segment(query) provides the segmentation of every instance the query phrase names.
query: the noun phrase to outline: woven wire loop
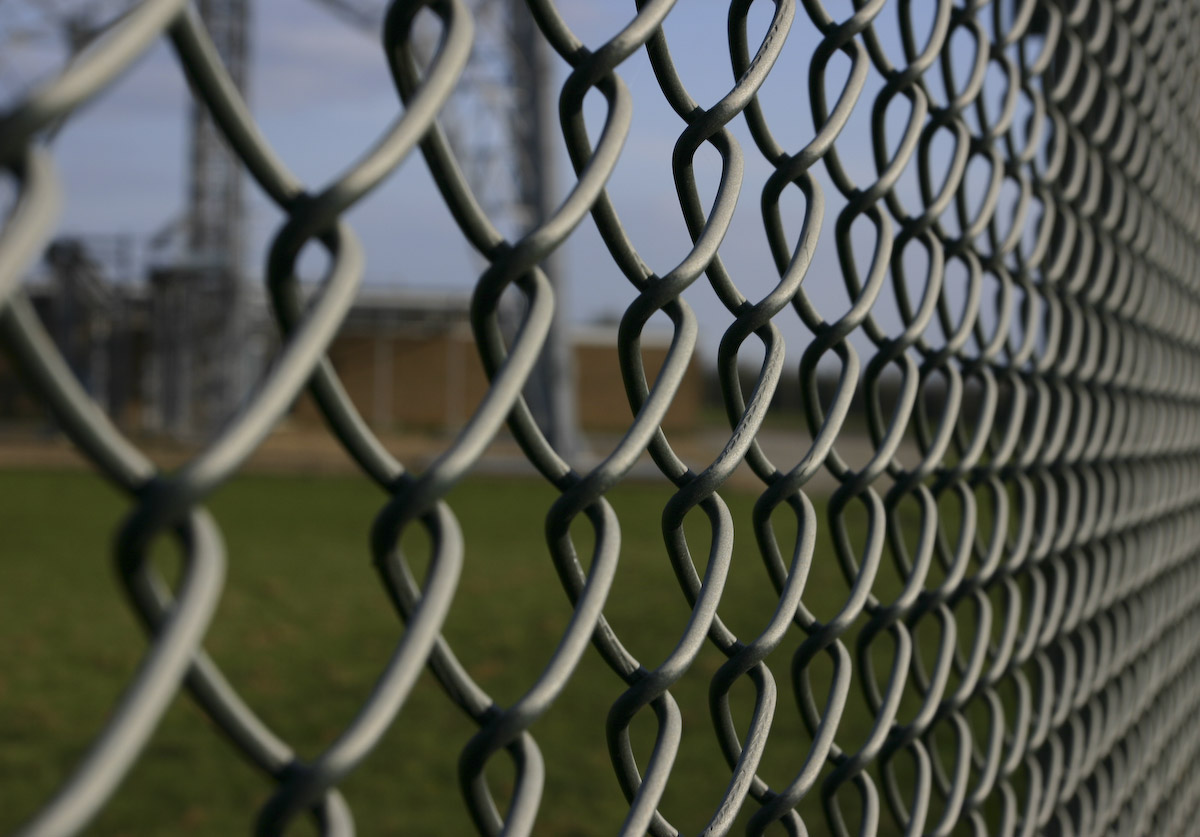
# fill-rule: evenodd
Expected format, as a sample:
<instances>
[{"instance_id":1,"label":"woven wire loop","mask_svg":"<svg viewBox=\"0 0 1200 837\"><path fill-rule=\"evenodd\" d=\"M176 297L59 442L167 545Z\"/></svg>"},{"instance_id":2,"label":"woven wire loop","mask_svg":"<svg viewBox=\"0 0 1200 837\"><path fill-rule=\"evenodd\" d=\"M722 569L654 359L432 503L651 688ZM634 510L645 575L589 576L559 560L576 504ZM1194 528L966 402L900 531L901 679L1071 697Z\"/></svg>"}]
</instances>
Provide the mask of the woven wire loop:
<instances>
[{"instance_id":1,"label":"woven wire loop","mask_svg":"<svg viewBox=\"0 0 1200 837\"><path fill-rule=\"evenodd\" d=\"M458 760L463 802L480 834L531 833L545 782L536 729L586 654L597 654L624 685L605 722L614 774L629 806L622 833L678 834L659 806L684 733L673 689L708 644L725 656L710 682L711 722L730 775L703 833L726 834L745 810L750 833L808 833L797 805L814 794L833 834L924 833L1190 834L1200 799L1200 210L1200 4L1189 0L801 0L774 0L767 27L749 25L753 0L730 0L727 18L732 86L716 101L696 101L675 64L664 20L690 13L670 0L638 0L627 24L603 43L585 47L550 0L528 0L528 13L568 70L557 105L575 180L554 213L518 239L507 239L482 209L437 121L465 68L473 41L472 8L463 0L395 0L382 33L400 116L337 180L317 188L300 183L257 129L197 15L183 0L145 0L115 22L79 60L0 116L0 163L17 196L0 232L0 335L33 390L82 452L133 504L117 528L114 562L151 640L139 670L75 771L20 833L51 836L81 831L115 793L177 691L185 688L242 754L276 782L257 819L258 834L281 834L296 816L312 815L323 834L353 834L353 817L337 786L405 714L406 699L426 666L477 728ZM19 280L54 233L58 191L48 129L106 90L122 70L163 38L247 172L285 215L267 254L266 284L283 341L270 371L232 422L178 471L163 472L92 403L39 322ZM304 759L253 713L202 648L221 591L226 549L204 499L239 471L306 386L353 461L388 494L370 533L374 567L406 630L355 717L322 753ZM464 236L487 262L474 284L470 325L491 385L463 430L421 474L405 469L361 419L325 355L355 298L364 256L344 216L407 158L422 155ZM546 546L573 611L552 656L517 701L502 707L477 683L439 632L453 606L465 543L447 496L506 424L531 464L560 494L546 514ZM592 224L637 295L620 320L618 352L631 413L626 434L582 474L550 445L522 398L557 302L540 264L583 224ZM606 497L646 452L674 492L661 514L666 552L692 614L664 660L638 660L604 615L619 562L621 521ZM643 51L680 126L670 165L692 248L661 275L644 262L607 191L634 116L621 65ZM705 283L731 317L717 355L729 440L712 462L685 462L662 425L697 344L699 326L683 292ZM734 521L720 490L744 461L760 483L751 532L779 602L757 636L737 636L718 616L733 555ZM771 167L759 200L777 280L759 300L749 298L721 256L751 154ZM799 28L818 38L792 102L812 126L803 146L785 147L773 132L760 91ZM757 436L784 376L799 376L808 441L789 462L772 462ZM818 619L807 580L813 562L834 562L846 580L837 609ZM672 324L671 344L658 375L647 376L639 337L660 311ZM314 241L329 252L329 266L310 300L295 274L300 250ZM170 588L146 556L161 537L177 539L184 557L180 581ZM865 740L847 748L838 727L849 701L864 701L875 721ZM869 166L845 159L843 131L863 111L871 126ZM765 748L789 747L795 767L788 782L771 785L758 774ZM410 526L425 530L431 545L422 582L397 545ZM495 757L512 761L515 785L502 811L484 772ZM442 35L432 59L415 49L414 20L424 9L436 16ZM707 145L721 160L714 197L703 198L694 167ZM769 733L777 713L798 712L809 738L783 743ZM526 301L515 337L501 327L500 298L509 290ZM823 310L813 286L840 280L850 303L838 313ZM765 660L795 636L788 684L777 683ZM794 185L804 205L800 229L786 231L780 202ZM635 754L630 727L645 713L657 727L652 749ZM810 270L818 243L832 240L840 276ZM738 356L749 341L762 349L756 376L746 387ZM819 520L809 483L823 473L836 485ZM798 367L786 364L783 322L802 327ZM852 465L844 440L857 431L870 438L870 457ZM593 90L603 99L603 124L588 126L583 102ZM571 525L581 518L591 528L591 553L581 559ZM740 680L754 693L750 714L734 710ZM818 369L836 367L832 397L818 387ZM689 515L708 524L701 544L684 531ZM885 568L901 581L887 596L876 580ZM865 431L848 427L853 404L863 404ZM831 533L832 553L816 550L817 529ZM776 533L781 515L794 518L794 538ZM733 124L747 128L753 147L739 143Z\"/></svg>"}]
</instances>

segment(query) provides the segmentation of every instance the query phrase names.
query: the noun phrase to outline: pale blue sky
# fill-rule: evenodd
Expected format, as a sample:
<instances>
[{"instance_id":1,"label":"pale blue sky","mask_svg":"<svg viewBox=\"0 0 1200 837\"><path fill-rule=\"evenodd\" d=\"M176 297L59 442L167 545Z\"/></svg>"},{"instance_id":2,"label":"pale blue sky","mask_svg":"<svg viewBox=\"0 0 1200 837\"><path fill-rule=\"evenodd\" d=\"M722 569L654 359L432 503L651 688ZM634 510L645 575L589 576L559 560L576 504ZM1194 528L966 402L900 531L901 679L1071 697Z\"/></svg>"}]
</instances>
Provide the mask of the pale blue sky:
<instances>
[{"instance_id":1,"label":"pale blue sky","mask_svg":"<svg viewBox=\"0 0 1200 837\"><path fill-rule=\"evenodd\" d=\"M258 0L254 10L251 105L267 137L300 178L315 186L341 169L394 119L399 107L379 45L308 0ZM67 125L54 150L66 192L61 232L150 234L180 215L184 198L187 88L166 42L155 47L121 82ZM366 282L421 288L470 289L480 270L437 195L419 154L412 156L383 187L347 216L367 248ZM610 182L610 194L644 259L660 273L670 270L691 247L677 203L670 167L671 150L684 124L665 103L643 51L619 68L634 97L634 123L623 156ZM666 30L678 68L694 99L709 107L733 84L726 41L725 3L701 0L680 4L668 18ZM760 221L759 196L769 170L740 120L731 126L742 145L747 167L737 211L721 253L743 293L754 299L766 293L777 279ZM617 271L588 219L565 246L567 301L573 321L619 314L635 296L631 286ZM772 125L783 144L798 150L813 133L807 90L808 65L818 37L801 8L783 54L761 95ZM827 204L821 244L804 286L831 319L847 306L832 240L833 223L843 202L820 170ZM585 42L594 47L617 31L631 16L633 3L563 0L563 12ZM881 81L873 69L867 90L839 144L846 165L861 183L875 175L869 143L870 106ZM702 278L687 294L703 326L702 352L711 357L730 319ZM257 279L267 242L281 215L250 186L251 224L248 271ZM713 195L719 168L715 151L702 150L697 168L704 195ZM789 357L797 360L808 336L794 315L785 312L780 319L789 340ZM774 4L758 3L751 10L750 43L766 28ZM784 201L789 231L798 231L803 204L798 189ZM850 62L838 55L831 65L829 91L832 103ZM884 10L886 47L894 48L895 7ZM598 93L588 107L589 122L599 127L604 105ZM563 195L570 178L565 152L561 152L558 178ZM826 3L834 16L850 10L849 0ZM897 132L907 107L895 105ZM554 57L557 75L565 76L566 63Z\"/></svg>"}]
</instances>

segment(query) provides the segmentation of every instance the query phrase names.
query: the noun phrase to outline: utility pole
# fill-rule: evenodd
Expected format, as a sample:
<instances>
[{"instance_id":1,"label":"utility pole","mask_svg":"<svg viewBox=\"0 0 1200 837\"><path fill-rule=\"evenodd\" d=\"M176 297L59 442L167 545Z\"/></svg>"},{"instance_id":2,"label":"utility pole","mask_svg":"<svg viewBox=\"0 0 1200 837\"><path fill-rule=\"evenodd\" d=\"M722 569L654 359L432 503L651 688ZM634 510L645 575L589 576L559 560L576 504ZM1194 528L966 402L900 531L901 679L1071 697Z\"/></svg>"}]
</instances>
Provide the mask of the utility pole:
<instances>
[{"instance_id":1,"label":"utility pole","mask_svg":"<svg viewBox=\"0 0 1200 837\"><path fill-rule=\"evenodd\" d=\"M514 103L509 125L512 136L511 152L517 159L519 201L529 219L536 224L550 217L555 209L553 87L550 83L550 64L545 40L540 36L531 13L523 0L506 0L510 7L511 45L509 56ZM570 457L582 452L582 440L578 426L573 352L566 324L566 304L561 251L556 251L541 264L556 294L553 317L543 350L526 387L526 397L534 416L552 444L563 455Z\"/></svg>"},{"instance_id":2,"label":"utility pole","mask_svg":"<svg viewBox=\"0 0 1200 837\"><path fill-rule=\"evenodd\" d=\"M243 270L244 237L246 226L242 167L220 136L205 107L193 100L190 111L186 207L182 225L182 253L158 264L152 276L151 367L146 382L149 393L147 427L181 438L202 438L212 435L234 410L259 357L251 344L254 316ZM132 6L135 0L8 0L0 4L0 95L5 98L26 88L38 72L59 66L88 45L109 23ZM250 0L195 0L216 49L237 88L245 94L248 76ZM21 73L23 64L36 72Z\"/></svg>"}]
</instances>

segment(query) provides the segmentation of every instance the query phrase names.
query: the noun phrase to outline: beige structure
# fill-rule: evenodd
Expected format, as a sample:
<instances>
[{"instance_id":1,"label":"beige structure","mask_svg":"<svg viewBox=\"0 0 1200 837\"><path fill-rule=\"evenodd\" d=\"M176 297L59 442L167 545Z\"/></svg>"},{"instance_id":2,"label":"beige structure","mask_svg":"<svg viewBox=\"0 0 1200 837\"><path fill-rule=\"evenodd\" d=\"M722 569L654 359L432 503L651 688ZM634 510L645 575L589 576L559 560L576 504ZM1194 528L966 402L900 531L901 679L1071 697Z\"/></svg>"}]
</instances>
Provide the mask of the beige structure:
<instances>
[{"instance_id":1,"label":"beige structure","mask_svg":"<svg viewBox=\"0 0 1200 837\"><path fill-rule=\"evenodd\" d=\"M370 424L385 429L440 430L459 428L486 393L487 380L466 319L466 301L392 293L377 296L369 293L362 298L330 348L329 356L351 398ZM580 422L585 431L621 432L631 423L632 415L620 373L616 347L616 327L591 326L575 329L572 337ZM664 423L665 429L678 431L693 428L698 420L702 386L699 363L694 359ZM645 334L641 346L648 375L655 375L665 359L670 335ZM314 402L305 394L294 409L293 420L298 423L320 421Z\"/></svg>"},{"instance_id":2,"label":"beige structure","mask_svg":"<svg viewBox=\"0 0 1200 837\"><path fill-rule=\"evenodd\" d=\"M488 385L468 323L469 298L461 294L441 294L364 288L328 353L353 401L368 422L382 430L444 431L460 428L482 398ZM108 406L123 427L154 434L161 429L149 410L154 401L153 349L148 338L147 295L124 290L122 328L103 341L77 341L70 356L86 387ZM616 347L616 325L576 327L572 335L580 421L584 431L621 432L630 425L632 415L621 378ZM0 351L0 422L36 419L41 411L9 368L8 361ZM692 429L698 418L703 380L695 357L663 426L675 431ZM641 339L644 362L652 381L666 356L670 334L649 332ZM56 295L48 285L28 289L44 321L55 323ZM321 420L310 396L304 394L293 409L292 425L316 424ZM98 356L104 355L112 372L105 385L86 374Z\"/></svg>"}]
</instances>

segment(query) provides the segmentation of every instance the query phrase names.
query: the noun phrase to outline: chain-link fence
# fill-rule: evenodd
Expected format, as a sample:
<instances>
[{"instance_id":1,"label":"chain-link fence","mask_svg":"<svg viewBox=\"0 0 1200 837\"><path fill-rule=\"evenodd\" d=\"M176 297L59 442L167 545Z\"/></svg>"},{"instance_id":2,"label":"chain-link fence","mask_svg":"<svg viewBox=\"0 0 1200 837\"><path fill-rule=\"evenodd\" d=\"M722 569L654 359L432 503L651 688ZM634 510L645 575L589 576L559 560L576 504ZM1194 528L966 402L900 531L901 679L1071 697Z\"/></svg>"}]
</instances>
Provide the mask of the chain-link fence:
<instances>
[{"instance_id":1,"label":"chain-link fence","mask_svg":"<svg viewBox=\"0 0 1200 837\"><path fill-rule=\"evenodd\" d=\"M687 718L687 735L715 735L728 763L728 783L704 833L725 833L747 810L749 832L808 833L797 807L808 797L834 833L1192 834L1200 790L1200 334L1200 5L1186 0L852 0L776 0L760 38L747 36L751 0L732 0L728 10L729 92L717 101L695 102L675 66L663 21L691 5L646 0L606 42L583 45L549 0L527 3L542 37L571 69L558 98L559 126L576 176L556 211L519 240L506 240L479 207L436 120L472 50L472 15L462 0L392 3L382 38L400 102L395 124L337 180L317 190L298 182L257 129L196 14L184 0L146 0L118 20L71 65L0 118L0 161L18 194L0 235L0 328L11 357L76 446L133 502L115 537L116 564L151 640L142 663L90 749L22 833L50 836L81 831L115 793L177 692L185 688L234 745L278 785L256 818L259 833L275 834L308 812L327 834L352 834L352 812L337 788L393 725L421 723L404 704L426 666L478 729L458 760L463 803L481 833L528 834L538 813L544 775L537 727L586 655L598 655L626 686L604 722L614 775L629 804L623 833L677 833L659 808L684 728L672 689L707 644L728 658L710 678L711 720ZM166 39L243 167L287 216L270 245L266 280L283 345L240 413L183 468L163 473L90 402L36 317L19 280L55 231L55 163L43 137L161 39ZM375 569L406 630L361 709L323 753L302 759L253 712L202 649L227 563L219 526L203 502L244 464L307 386L336 439L389 497L370 531ZM491 386L463 429L421 474L391 457L346 396L324 354L354 300L364 256L343 216L409 156L422 155L463 234L488 263L475 282L469 319ZM506 425L531 463L561 495L545 515L545 547L574 611L541 675L511 706L496 705L439 634L454 601L465 545L447 496ZM552 320L554 289L538 266L583 224L593 225L637 295L620 320L618 350L631 416L625 436L582 474L549 445L520 396ZM664 660L637 660L606 618L606 600L621 565L620 520L605 497L646 452L675 492L661 512L665 554L674 571L691 614ZM667 273L644 263L606 191L634 115L621 64L642 49L682 126L670 162L693 248ZM698 340L697 319L682 294L705 282L729 313L718 356L729 441L712 462L684 462L660 427ZM762 483L751 526L736 535L756 544L779 604L757 635L737 636L720 619L735 532L721 486L744 461ZM748 155L761 155L772 169L759 198L778 279L762 298L749 300L721 256ZM791 80L794 115L812 119L804 143L784 147L758 94L800 25L820 34L805 77ZM798 375L805 399L793 457L772 462L756 439L781 377ZM644 326L663 311L674 333L662 370L648 380L638 345ZM311 298L294 271L300 250L315 241L329 253L329 269ZM173 590L147 559L152 543L176 539L184 559ZM438 16L442 35L432 59L419 64L412 29L422 8ZM848 749L838 727L851 701L867 704L874 720L866 739ZM857 112L869 112L871 161L847 160L845 126ZM757 773L765 748L785 748L795 766L790 781L768 785ZM407 529L424 529L431 544L420 582L397 545ZM811 566L837 564L846 581L838 608L828 609L830 590L806 586ZM694 162L707 145L721 156L715 198L702 199ZM501 758L516 772L510 800L498 806L484 771ZM514 287L527 303L515 334L499 328L500 297ZM798 712L809 735L785 743L768 734L775 715ZM851 302L835 317L812 288L843 283ZM759 344L762 363L749 387L739 376L739 349ZM802 224L786 231L780 206L793 185L803 200ZM787 682L775 682L773 651L798 636ZM803 330L798 367L784 363L783 322ZM839 272L809 270L819 242L835 244ZM870 458L851 466L842 443L854 433L870 439ZM822 472L837 482L820 519L810 485ZM583 101L596 90L604 101L603 125L588 125ZM634 752L634 722L655 725L652 749ZM710 530L699 544L683 528L694 509ZM817 368L837 371L833 396L822 399ZM819 528L832 534L832 550L816 549ZM590 555L575 543L586 524Z\"/></svg>"}]
</instances>

